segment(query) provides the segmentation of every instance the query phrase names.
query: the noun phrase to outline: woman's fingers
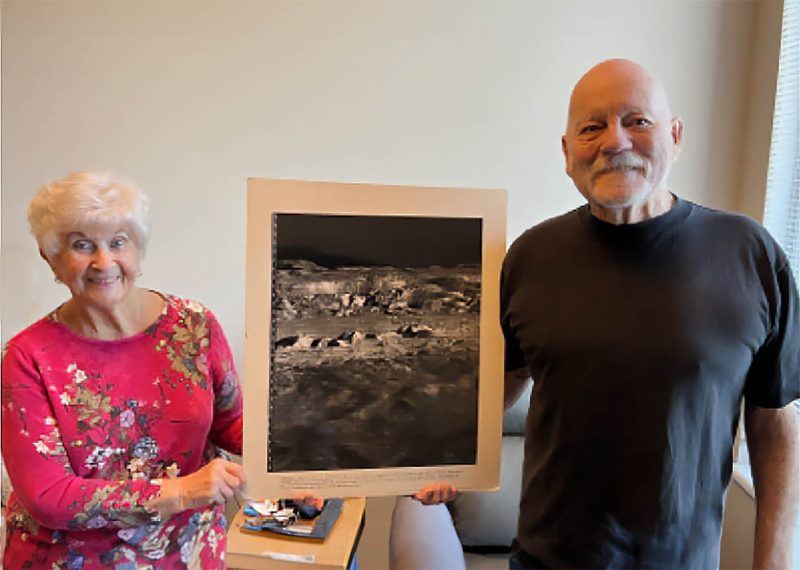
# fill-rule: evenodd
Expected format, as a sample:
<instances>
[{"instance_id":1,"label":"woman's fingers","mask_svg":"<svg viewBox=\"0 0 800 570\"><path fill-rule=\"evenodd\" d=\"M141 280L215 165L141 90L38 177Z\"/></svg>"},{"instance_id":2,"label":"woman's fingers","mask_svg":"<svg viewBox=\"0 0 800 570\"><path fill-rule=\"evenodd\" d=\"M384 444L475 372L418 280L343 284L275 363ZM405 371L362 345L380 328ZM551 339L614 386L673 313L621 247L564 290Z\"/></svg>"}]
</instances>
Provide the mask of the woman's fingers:
<instances>
[{"instance_id":1,"label":"woman's fingers","mask_svg":"<svg viewBox=\"0 0 800 570\"><path fill-rule=\"evenodd\" d=\"M151 507L168 516L184 510L203 507L213 503L224 503L238 492L244 494L246 478L242 467L238 464L218 458L212 461L197 471L188 475L171 479L164 479L161 483L161 493L155 501L151 501Z\"/></svg>"},{"instance_id":2,"label":"woman's fingers","mask_svg":"<svg viewBox=\"0 0 800 570\"><path fill-rule=\"evenodd\" d=\"M226 469L229 473L233 474L238 480L238 486L243 493L246 488L246 475L243 467L236 463L231 462L227 462Z\"/></svg>"},{"instance_id":3,"label":"woman's fingers","mask_svg":"<svg viewBox=\"0 0 800 570\"><path fill-rule=\"evenodd\" d=\"M220 483L232 490L236 490L240 489L241 485L241 481L238 476L226 470L220 474Z\"/></svg>"},{"instance_id":4,"label":"woman's fingers","mask_svg":"<svg viewBox=\"0 0 800 570\"><path fill-rule=\"evenodd\" d=\"M234 496L237 490L241 490L243 486L244 472L240 465L220 458L216 458L199 470L191 475L181 478L184 488L184 495L187 499L185 503L186 508L197 508L212 503L223 503L228 499Z\"/></svg>"}]
</instances>

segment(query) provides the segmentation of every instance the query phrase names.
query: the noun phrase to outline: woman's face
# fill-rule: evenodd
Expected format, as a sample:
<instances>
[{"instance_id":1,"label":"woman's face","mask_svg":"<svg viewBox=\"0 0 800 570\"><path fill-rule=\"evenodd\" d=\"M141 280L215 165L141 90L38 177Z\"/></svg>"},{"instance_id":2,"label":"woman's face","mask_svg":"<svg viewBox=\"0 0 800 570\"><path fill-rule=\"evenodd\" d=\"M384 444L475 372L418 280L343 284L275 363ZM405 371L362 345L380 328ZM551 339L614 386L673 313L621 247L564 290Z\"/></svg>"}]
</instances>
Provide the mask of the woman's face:
<instances>
[{"instance_id":1,"label":"woman's face","mask_svg":"<svg viewBox=\"0 0 800 570\"><path fill-rule=\"evenodd\" d=\"M100 223L76 227L62 236L60 251L47 260L58 279L70 289L74 301L88 308L112 311L132 290L140 268L140 250L133 238L132 232L125 226Z\"/></svg>"}]
</instances>

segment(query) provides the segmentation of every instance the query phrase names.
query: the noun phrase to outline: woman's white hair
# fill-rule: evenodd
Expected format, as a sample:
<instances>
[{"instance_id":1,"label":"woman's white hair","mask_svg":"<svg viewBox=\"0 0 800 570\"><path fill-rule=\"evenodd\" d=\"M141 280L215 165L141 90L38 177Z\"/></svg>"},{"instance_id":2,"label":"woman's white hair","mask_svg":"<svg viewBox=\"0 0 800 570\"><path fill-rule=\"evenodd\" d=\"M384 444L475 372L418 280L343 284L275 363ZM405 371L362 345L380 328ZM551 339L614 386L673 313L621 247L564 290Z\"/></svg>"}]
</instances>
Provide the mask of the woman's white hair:
<instances>
[{"instance_id":1,"label":"woman's white hair","mask_svg":"<svg viewBox=\"0 0 800 570\"><path fill-rule=\"evenodd\" d=\"M28 219L33 233L41 250L49 257L56 254L61 248L63 235L82 225L95 223L112 224L125 224L132 232L132 237L143 254L146 248L149 232L147 217L149 202L147 196L137 187L131 183L114 177L111 173L99 171L82 171L70 173L60 180L42 185L29 203Z\"/></svg>"}]
</instances>

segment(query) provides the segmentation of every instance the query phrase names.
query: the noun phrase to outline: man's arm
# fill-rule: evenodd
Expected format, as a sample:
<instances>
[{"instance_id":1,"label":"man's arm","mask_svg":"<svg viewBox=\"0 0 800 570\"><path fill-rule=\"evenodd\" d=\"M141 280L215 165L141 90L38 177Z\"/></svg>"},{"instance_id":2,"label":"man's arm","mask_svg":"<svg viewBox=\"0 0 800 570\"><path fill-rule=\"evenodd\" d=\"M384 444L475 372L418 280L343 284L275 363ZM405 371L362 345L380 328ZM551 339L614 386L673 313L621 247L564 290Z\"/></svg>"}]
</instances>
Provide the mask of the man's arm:
<instances>
[{"instance_id":1,"label":"man's arm","mask_svg":"<svg viewBox=\"0 0 800 570\"><path fill-rule=\"evenodd\" d=\"M514 404L523 392L530 377L530 373L528 369L524 367L511 371L507 371L505 375L504 392L504 409L507 409Z\"/></svg>"},{"instance_id":2,"label":"man's arm","mask_svg":"<svg viewBox=\"0 0 800 570\"><path fill-rule=\"evenodd\" d=\"M800 450L800 437L798 433L797 410L791 404L778 409L763 408L745 405L745 427L754 484L757 511L753 568L790 568L792 560L792 545L793 531L797 515L797 506L799 494L798 457Z\"/></svg>"}]
</instances>

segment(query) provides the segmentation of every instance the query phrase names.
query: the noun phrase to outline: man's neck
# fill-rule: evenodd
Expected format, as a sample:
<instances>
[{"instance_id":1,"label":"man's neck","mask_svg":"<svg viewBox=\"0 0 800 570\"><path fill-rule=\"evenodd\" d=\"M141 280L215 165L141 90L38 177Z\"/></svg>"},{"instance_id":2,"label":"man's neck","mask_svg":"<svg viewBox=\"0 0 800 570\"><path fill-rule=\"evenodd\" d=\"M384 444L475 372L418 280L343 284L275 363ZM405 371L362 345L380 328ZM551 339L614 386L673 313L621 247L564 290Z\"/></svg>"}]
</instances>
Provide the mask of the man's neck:
<instances>
[{"instance_id":1,"label":"man's neck","mask_svg":"<svg viewBox=\"0 0 800 570\"><path fill-rule=\"evenodd\" d=\"M619 207L608 207L590 202L590 211L596 218L615 225L632 224L642 222L657 217L666 213L674 206L676 199L674 195L666 189L635 205Z\"/></svg>"}]
</instances>

